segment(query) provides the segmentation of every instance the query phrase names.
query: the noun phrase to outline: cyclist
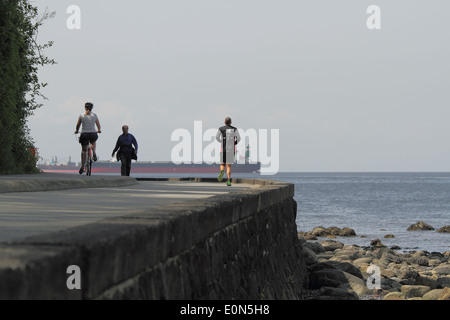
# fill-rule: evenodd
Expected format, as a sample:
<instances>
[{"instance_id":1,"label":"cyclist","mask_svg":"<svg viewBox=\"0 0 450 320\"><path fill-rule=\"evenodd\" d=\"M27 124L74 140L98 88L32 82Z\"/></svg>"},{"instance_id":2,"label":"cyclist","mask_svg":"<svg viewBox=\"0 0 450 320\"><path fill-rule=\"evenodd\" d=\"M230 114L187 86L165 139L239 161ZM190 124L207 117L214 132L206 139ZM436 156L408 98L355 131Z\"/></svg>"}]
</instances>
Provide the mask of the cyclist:
<instances>
[{"instance_id":1,"label":"cyclist","mask_svg":"<svg viewBox=\"0 0 450 320\"><path fill-rule=\"evenodd\" d=\"M85 113L81 114L78 119L76 126L75 134L78 134L80 126L82 126L81 134L79 140L82 147L81 158L81 167L78 173L82 174L84 171L86 159L86 153L89 147L89 144L92 144L93 148L93 160L97 162L96 147L96 142L98 138L98 134L96 133L101 133L101 128L100 123L96 114L92 112L93 107L93 103L89 102L85 102ZM98 130L94 130L96 125Z\"/></svg>"}]
</instances>

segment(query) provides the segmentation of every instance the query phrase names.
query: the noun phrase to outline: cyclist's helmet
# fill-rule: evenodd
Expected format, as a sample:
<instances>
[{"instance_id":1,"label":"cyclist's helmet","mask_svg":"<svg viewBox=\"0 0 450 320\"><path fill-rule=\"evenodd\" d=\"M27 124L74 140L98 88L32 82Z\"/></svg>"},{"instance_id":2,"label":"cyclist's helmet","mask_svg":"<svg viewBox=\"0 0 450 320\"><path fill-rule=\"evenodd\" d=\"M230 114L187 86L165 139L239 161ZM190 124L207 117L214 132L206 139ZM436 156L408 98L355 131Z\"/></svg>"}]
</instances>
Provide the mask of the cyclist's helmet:
<instances>
[{"instance_id":1,"label":"cyclist's helmet","mask_svg":"<svg viewBox=\"0 0 450 320\"><path fill-rule=\"evenodd\" d=\"M86 102L85 104L85 108L89 110L90 111L92 111L93 105L94 104L90 102Z\"/></svg>"}]
</instances>

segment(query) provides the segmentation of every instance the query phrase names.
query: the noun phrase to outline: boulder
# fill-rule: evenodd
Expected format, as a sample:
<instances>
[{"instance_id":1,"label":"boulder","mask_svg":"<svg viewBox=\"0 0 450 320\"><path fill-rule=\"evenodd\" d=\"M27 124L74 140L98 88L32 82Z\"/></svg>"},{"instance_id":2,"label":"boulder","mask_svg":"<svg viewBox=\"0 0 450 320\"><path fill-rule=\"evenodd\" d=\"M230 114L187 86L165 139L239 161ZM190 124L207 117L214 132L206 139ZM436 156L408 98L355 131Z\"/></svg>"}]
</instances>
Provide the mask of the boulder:
<instances>
[{"instance_id":1,"label":"boulder","mask_svg":"<svg viewBox=\"0 0 450 320\"><path fill-rule=\"evenodd\" d=\"M356 250L352 249L344 249L345 247L342 249L337 249L335 252L333 261L334 260L342 261L343 260L348 260L352 261L361 257L360 253Z\"/></svg>"},{"instance_id":2,"label":"boulder","mask_svg":"<svg viewBox=\"0 0 450 320\"><path fill-rule=\"evenodd\" d=\"M390 278L386 278L382 277L381 280L381 287L383 290L394 291L400 291L401 286L402 286L399 282L395 280Z\"/></svg>"},{"instance_id":3,"label":"boulder","mask_svg":"<svg viewBox=\"0 0 450 320\"><path fill-rule=\"evenodd\" d=\"M450 289L449 287L445 287L442 292L438 299L439 300L450 300Z\"/></svg>"},{"instance_id":4,"label":"boulder","mask_svg":"<svg viewBox=\"0 0 450 320\"><path fill-rule=\"evenodd\" d=\"M450 287L450 275L446 275L448 276L442 276L438 277L436 281L437 281L438 285L442 287Z\"/></svg>"},{"instance_id":5,"label":"boulder","mask_svg":"<svg viewBox=\"0 0 450 320\"><path fill-rule=\"evenodd\" d=\"M443 289L433 289L426 293L422 296L422 300L437 300L441 295L443 291Z\"/></svg>"},{"instance_id":6,"label":"boulder","mask_svg":"<svg viewBox=\"0 0 450 320\"><path fill-rule=\"evenodd\" d=\"M329 234L328 232L324 227L318 226L319 227L315 227L311 232L312 235L317 237L317 236L321 237L319 236L325 236Z\"/></svg>"},{"instance_id":7,"label":"boulder","mask_svg":"<svg viewBox=\"0 0 450 320\"><path fill-rule=\"evenodd\" d=\"M408 268L409 269L403 269L398 272L398 278L403 279L411 279L415 281L416 278L419 277L419 273L416 270Z\"/></svg>"},{"instance_id":8,"label":"boulder","mask_svg":"<svg viewBox=\"0 0 450 320\"><path fill-rule=\"evenodd\" d=\"M332 235L336 236L339 235L339 234L341 230L340 228L333 226L334 227L329 227L325 230L328 232L328 235Z\"/></svg>"},{"instance_id":9,"label":"boulder","mask_svg":"<svg viewBox=\"0 0 450 320\"><path fill-rule=\"evenodd\" d=\"M306 264L307 265L312 265L318 262L316 254L309 248L306 246L304 246L303 249L303 257Z\"/></svg>"},{"instance_id":10,"label":"boulder","mask_svg":"<svg viewBox=\"0 0 450 320\"><path fill-rule=\"evenodd\" d=\"M323 240L325 241L321 241L320 243L323 247L325 251L334 251L337 249L341 249L344 245L343 243L333 240Z\"/></svg>"},{"instance_id":11,"label":"boulder","mask_svg":"<svg viewBox=\"0 0 450 320\"><path fill-rule=\"evenodd\" d=\"M342 271L353 275L359 278L363 279L363 276L359 268L358 268L351 263L347 262L341 262L330 260L329 263L331 264L337 269Z\"/></svg>"},{"instance_id":12,"label":"boulder","mask_svg":"<svg viewBox=\"0 0 450 320\"><path fill-rule=\"evenodd\" d=\"M450 225L445 225L447 226L442 227L437 230L437 232L444 233L450 233Z\"/></svg>"},{"instance_id":13,"label":"boulder","mask_svg":"<svg viewBox=\"0 0 450 320\"><path fill-rule=\"evenodd\" d=\"M407 228L407 231L427 230L433 230L435 229L431 226L422 221L419 221L418 223L411 225Z\"/></svg>"},{"instance_id":14,"label":"boulder","mask_svg":"<svg viewBox=\"0 0 450 320\"><path fill-rule=\"evenodd\" d=\"M325 287L324 287L322 292L320 296L316 297L315 300L358 300L358 295L352 290L343 288Z\"/></svg>"},{"instance_id":15,"label":"boulder","mask_svg":"<svg viewBox=\"0 0 450 320\"><path fill-rule=\"evenodd\" d=\"M363 279L346 272L343 272L348 281L348 283L352 289L354 291L360 296L370 295L374 293L373 292L372 290L368 288L366 283Z\"/></svg>"},{"instance_id":16,"label":"boulder","mask_svg":"<svg viewBox=\"0 0 450 320\"><path fill-rule=\"evenodd\" d=\"M404 285L402 286L401 287L401 292L408 298L421 297L431 290L431 288L427 286L419 285Z\"/></svg>"},{"instance_id":17,"label":"boulder","mask_svg":"<svg viewBox=\"0 0 450 320\"><path fill-rule=\"evenodd\" d=\"M325 251L323 247L320 243L316 242L308 242L303 245L307 247L311 250L316 254L325 253Z\"/></svg>"},{"instance_id":18,"label":"boulder","mask_svg":"<svg viewBox=\"0 0 450 320\"><path fill-rule=\"evenodd\" d=\"M390 292L384 296L383 300L405 300L405 297L403 293L401 292Z\"/></svg>"},{"instance_id":19,"label":"boulder","mask_svg":"<svg viewBox=\"0 0 450 320\"><path fill-rule=\"evenodd\" d=\"M309 285L310 289L318 289L322 287L338 287L343 284L348 283L347 279L342 271L334 269L323 269L325 270L314 271L309 274Z\"/></svg>"},{"instance_id":20,"label":"boulder","mask_svg":"<svg viewBox=\"0 0 450 320\"><path fill-rule=\"evenodd\" d=\"M371 246L378 247L385 247L382 243L380 239L377 238L377 239L372 240L370 244Z\"/></svg>"},{"instance_id":21,"label":"boulder","mask_svg":"<svg viewBox=\"0 0 450 320\"><path fill-rule=\"evenodd\" d=\"M450 275L450 263L443 263L433 269L432 272L434 274L438 276L443 276Z\"/></svg>"},{"instance_id":22,"label":"boulder","mask_svg":"<svg viewBox=\"0 0 450 320\"><path fill-rule=\"evenodd\" d=\"M437 289L439 285L437 281L437 280L434 279L430 277L424 276L420 276L415 279L414 285L421 285L430 287L432 289Z\"/></svg>"},{"instance_id":23,"label":"boulder","mask_svg":"<svg viewBox=\"0 0 450 320\"><path fill-rule=\"evenodd\" d=\"M340 230L338 235L343 237L347 237L356 236L356 232L351 228L347 227L345 227Z\"/></svg>"},{"instance_id":24,"label":"boulder","mask_svg":"<svg viewBox=\"0 0 450 320\"><path fill-rule=\"evenodd\" d=\"M358 267L361 267L363 265L368 265L373 261L374 257L364 257L357 259L353 261L353 264Z\"/></svg>"}]
</instances>

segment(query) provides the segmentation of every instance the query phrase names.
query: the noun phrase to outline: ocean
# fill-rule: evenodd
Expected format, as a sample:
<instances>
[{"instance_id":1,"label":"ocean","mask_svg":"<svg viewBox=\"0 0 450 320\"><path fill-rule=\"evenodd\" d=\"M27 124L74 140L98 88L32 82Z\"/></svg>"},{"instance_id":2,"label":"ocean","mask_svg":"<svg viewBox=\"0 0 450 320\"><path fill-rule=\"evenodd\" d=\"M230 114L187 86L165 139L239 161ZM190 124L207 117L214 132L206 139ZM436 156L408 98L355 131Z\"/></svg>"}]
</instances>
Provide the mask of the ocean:
<instances>
[{"instance_id":1,"label":"ocean","mask_svg":"<svg viewBox=\"0 0 450 320\"><path fill-rule=\"evenodd\" d=\"M450 251L450 233L438 233L437 229L446 225L450 225L450 173L317 173L284 172L269 176L262 176L258 174L232 174L236 178L262 178L289 182L295 184L295 194L294 198L298 204L298 208L296 220L298 231L310 231L317 226L329 227L334 226L342 228L349 227L355 230L357 237L339 237L335 240L348 244L355 244L361 246L369 246L372 240L378 238L388 247L396 246L400 247L399 252L419 250L443 252ZM429 231L407 231L407 227L422 220L436 229ZM383 238L388 234L393 234L395 238ZM199 176L212 177L216 175L205 174ZM146 177L158 177L149 173ZM159 177L168 177L167 173ZM191 176L187 174L174 176Z\"/></svg>"}]
</instances>

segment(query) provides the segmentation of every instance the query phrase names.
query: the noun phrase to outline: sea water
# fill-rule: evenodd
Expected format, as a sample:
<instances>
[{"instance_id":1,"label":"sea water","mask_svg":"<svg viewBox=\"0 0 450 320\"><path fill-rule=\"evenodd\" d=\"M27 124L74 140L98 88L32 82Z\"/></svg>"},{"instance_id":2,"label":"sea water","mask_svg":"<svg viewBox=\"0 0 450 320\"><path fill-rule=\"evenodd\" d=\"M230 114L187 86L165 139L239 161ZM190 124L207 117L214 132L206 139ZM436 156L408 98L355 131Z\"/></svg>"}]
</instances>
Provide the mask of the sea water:
<instances>
[{"instance_id":1,"label":"sea water","mask_svg":"<svg viewBox=\"0 0 450 320\"><path fill-rule=\"evenodd\" d=\"M298 204L296 221L298 231L309 231L318 226L328 227L335 226L342 228L349 227L355 230L357 237L339 237L335 240L348 244L354 244L362 246L369 246L372 240L378 238L388 247L396 246L400 247L399 251L425 250L431 252L436 251L441 252L450 251L450 233L438 233L437 229L446 225L450 225L450 173L313 173L283 172L269 176L262 176L258 174L248 174L236 173L231 176L238 178L261 178L293 183L295 187L295 194L294 198ZM407 227L422 220L436 229L429 231L407 231ZM214 177L217 175L205 174L174 174L170 177ZM134 177L167 177L167 174L147 174ZM395 238L383 238L388 234L392 234Z\"/></svg>"}]
</instances>

